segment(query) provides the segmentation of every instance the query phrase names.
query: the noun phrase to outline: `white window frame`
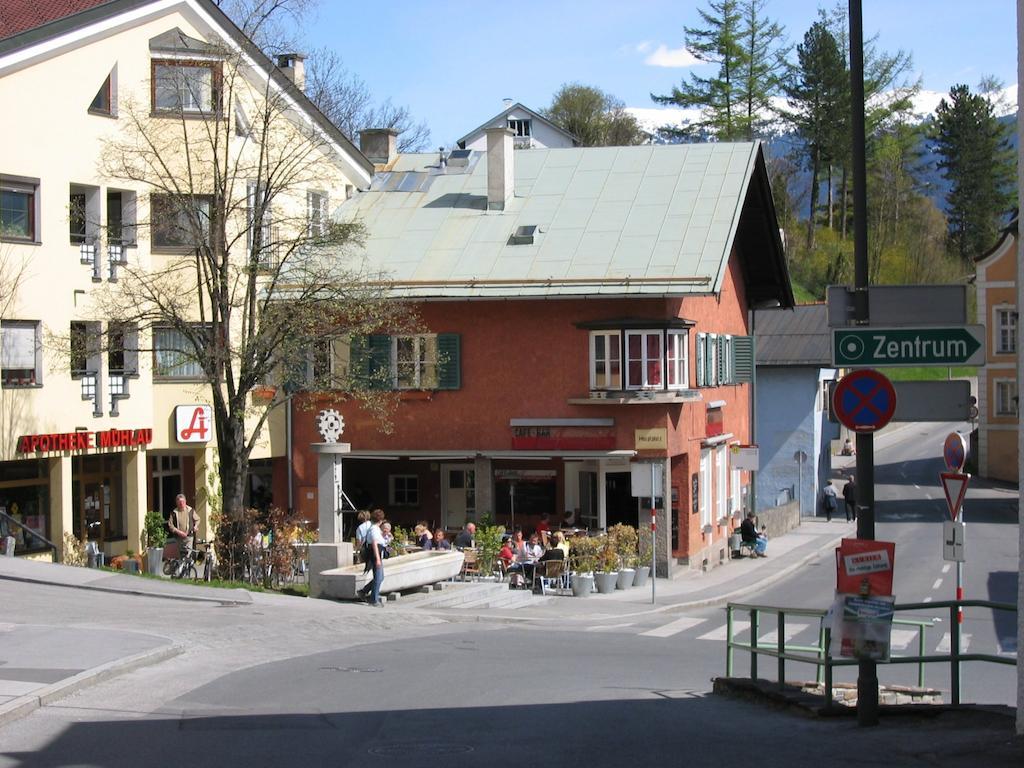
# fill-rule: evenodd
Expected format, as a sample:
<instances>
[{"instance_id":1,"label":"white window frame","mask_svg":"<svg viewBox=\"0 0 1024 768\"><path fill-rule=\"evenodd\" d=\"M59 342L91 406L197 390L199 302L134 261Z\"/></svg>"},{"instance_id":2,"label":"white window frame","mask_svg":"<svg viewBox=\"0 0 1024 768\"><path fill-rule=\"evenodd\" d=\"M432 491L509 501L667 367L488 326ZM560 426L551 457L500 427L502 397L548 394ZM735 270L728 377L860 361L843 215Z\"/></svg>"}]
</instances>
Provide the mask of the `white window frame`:
<instances>
[{"instance_id":1,"label":"white window frame","mask_svg":"<svg viewBox=\"0 0 1024 768\"><path fill-rule=\"evenodd\" d=\"M623 350L623 372L625 379L625 388L631 390L657 390L665 388L666 373L665 334L661 329L637 329L625 331ZM649 383L648 378L648 365L656 359L648 356L647 340L648 336L657 336L659 340L659 353L656 358L660 366L661 381L657 383ZM630 380L630 365L632 361L629 355L630 339L638 335L641 339L641 356L639 360L641 364L641 380L638 384Z\"/></svg>"},{"instance_id":2,"label":"white window frame","mask_svg":"<svg viewBox=\"0 0 1024 768\"><path fill-rule=\"evenodd\" d=\"M995 353L1004 355L1015 354L1017 350L1017 312L1012 305L1002 304L993 308L994 345Z\"/></svg>"},{"instance_id":3,"label":"white window frame","mask_svg":"<svg viewBox=\"0 0 1024 768\"><path fill-rule=\"evenodd\" d=\"M394 474L388 476L389 500L389 506L418 507L420 502L419 476L414 474Z\"/></svg>"},{"instance_id":4,"label":"white window frame","mask_svg":"<svg viewBox=\"0 0 1024 768\"><path fill-rule=\"evenodd\" d=\"M153 60L152 75L154 80L152 92L152 111L156 114L215 114L218 110L219 63L208 63L203 61L160 59ZM198 88L194 87L189 72L200 72L208 75L208 81L202 82L207 78L200 78ZM173 92L174 103L162 104L160 100Z\"/></svg>"},{"instance_id":5,"label":"white window frame","mask_svg":"<svg viewBox=\"0 0 1024 768\"><path fill-rule=\"evenodd\" d=\"M716 460L716 485L715 494L716 520L722 520L728 516L728 485L729 473L728 450L727 445L723 444L715 448Z\"/></svg>"},{"instance_id":6,"label":"white window frame","mask_svg":"<svg viewBox=\"0 0 1024 768\"><path fill-rule=\"evenodd\" d=\"M11 388L41 386L43 382L42 375L42 352L41 321L3 320L0 324L0 371L31 371L30 377L20 376L15 380L8 381L6 373L0 375L0 382L4 388ZM26 347L30 342L35 349L30 350ZM28 365L28 356L32 357L32 365ZM30 333L32 337L31 343L27 338Z\"/></svg>"},{"instance_id":7,"label":"white window frame","mask_svg":"<svg viewBox=\"0 0 1024 768\"><path fill-rule=\"evenodd\" d=\"M190 343L186 338L183 333L170 326L156 326L152 330L153 364L153 378L158 381L203 379L205 375L198 360L192 359L190 353L185 349ZM179 355L183 358L175 363L161 362L160 355ZM175 337L180 340L183 347L160 346L165 342ZM167 366L166 370L162 370L162 366Z\"/></svg>"},{"instance_id":8,"label":"white window frame","mask_svg":"<svg viewBox=\"0 0 1024 768\"><path fill-rule=\"evenodd\" d=\"M623 390L623 379L624 375L623 366L622 332L618 330L591 331L589 340L590 352L590 369L589 374L590 390ZM599 361L597 357L597 337L603 337L606 357ZM597 363L602 361L605 365L605 384L598 384ZM609 383L613 377L609 370L611 362L618 362L618 384ZM608 354L613 348L617 353L617 358L613 361Z\"/></svg>"},{"instance_id":9,"label":"white window frame","mask_svg":"<svg viewBox=\"0 0 1024 768\"><path fill-rule=\"evenodd\" d=\"M735 515L741 511L742 503L742 485L741 470L730 467L730 502L728 511L731 515Z\"/></svg>"},{"instance_id":10,"label":"white window frame","mask_svg":"<svg viewBox=\"0 0 1024 768\"><path fill-rule=\"evenodd\" d=\"M706 448L700 450L699 469L699 509L702 528L710 527L712 519L711 503L712 499L711 488L713 480L713 473L712 469L713 453L712 449Z\"/></svg>"},{"instance_id":11,"label":"white window frame","mask_svg":"<svg viewBox=\"0 0 1024 768\"><path fill-rule=\"evenodd\" d=\"M1019 403L1015 400L1018 396L1018 388L1016 379L993 379L993 392L994 404L993 415L999 417L1018 417Z\"/></svg>"},{"instance_id":12,"label":"white window frame","mask_svg":"<svg viewBox=\"0 0 1024 768\"><path fill-rule=\"evenodd\" d=\"M696 386L699 387L707 386L706 361L706 338L707 334L699 332L696 336L696 342L695 346L696 352L696 364L695 368L696 378Z\"/></svg>"},{"instance_id":13,"label":"white window frame","mask_svg":"<svg viewBox=\"0 0 1024 768\"><path fill-rule=\"evenodd\" d=\"M327 191L317 190L307 190L307 236L311 238L320 238L327 235L329 210L328 205L329 197Z\"/></svg>"},{"instance_id":14,"label":"white window frame","mask_svg":"<svg viewBox=\"0 0 1024 768\"><path fill-rule=\"evenodd\" d=\"M688 347L689 343L689 334L687 329L669 329L666 334L665 353L665 385L667 389L676 390L689 389ZM673 373L676 381L672 384ZM674 363L672 359L673 352L675 357Z\"/></svg>"},{"instance_id":15,"label":"white window frame","mask_svg":"<svg viewBox=\"0 0 1024 768\"><path fill-rule=\"evenodd\" d=\"M532 137L532 118L507 118L507 127L515 133L515 137L527 138Z\"/></svg>"},{"instance_id":16,"label":"white window frame","mask_svg":"<svg viewBox=\"0 0 1024 768\"><path fill-rule=\"evenodd\" d=\"M438 361L438 349L437 334L417 334L391 336L391 361L392 383L394 389L401 390L436 389L439 383L440 372ZM402 383L399 367L399 344L404 340L413 340L413 353L415 358L412 383ZM426 375L427 367L432 365L434 371L433 382ZM432 346L433 358L428 357Z\"/></svg>"}]
</instances>

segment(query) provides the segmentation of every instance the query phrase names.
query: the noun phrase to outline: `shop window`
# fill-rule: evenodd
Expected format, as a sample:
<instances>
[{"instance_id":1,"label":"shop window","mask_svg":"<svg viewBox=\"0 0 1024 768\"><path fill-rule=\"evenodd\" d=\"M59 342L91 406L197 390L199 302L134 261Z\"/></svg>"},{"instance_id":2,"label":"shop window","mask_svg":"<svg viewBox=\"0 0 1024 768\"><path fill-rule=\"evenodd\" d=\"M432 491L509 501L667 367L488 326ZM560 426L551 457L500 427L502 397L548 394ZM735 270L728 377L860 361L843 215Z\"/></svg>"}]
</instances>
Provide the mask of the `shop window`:
<instances>
[{"instance_id":1,"label":"shop window","mask_svg":"<svg viewBox=\"0 0 1024 768\"><path fill-rule=\"evenodd\" d=\"M168 456L152 456L149 461L152 484L150 501L152 509L156 510L166 516L174 509L177 494L184 492L181 460L179 456Z\"/></svg>"},{"instance_id":2,"label":"shop window","mask_svg":"<svg viewBox=\"0 0 1024 768\"><path fill-rule=\"evenodd\" d=\"M389 503L394 506L419 506L419 478L415 475L389 475L388 481L389 489Z\"/></svg>"},{"instance_id":3,"label":"shop window","mask_svg":"<svg viewBox=\"0 0 1024 768\"><path fill-rule=\"evenodd\" d=\"M187 252L210 241L211 233L212 197L203 195L189 195L175 196L163 194L150 195L152 230L152 246L154 250L162 250L166 252Z\"/></svg>"},{"instance_id":4,"label":"shop window","mask_svg":"<svg viewBox=\"0 0 1024 768\"><path fill-rule=\"evenodd\" d=\"M39 199L38 195L39 185L38 180L0 175L0 239L4 240L37 242L39 238Z\"/></svg>"},{"instance_id":5,"label":"shop window","mask_svg":"<svg viewBox=\"0 0 1024 768\"><path fill-rule=\"evenodd\" d=\"M37 386L42 384L41 325L39 321L3 320L0 324L0 382L4 387Z\"/></svg>"},{"instance_id":6,"label":"shop window","mask_svg":"<svg viewBox=\"0 0 1024 768\"><path fill-rule=\"evenodd\" d=\"M221 67L219 63L195 61L156 61L152 61L152 109L154 113L181 116L215 114L220 108L220 95Z\"/></svg>"},{"instance_id":7,"label":"shop window","mask_svg":"<svg viewBox=\"0 0 1024 768\"><path fill-rule=\"evenodd\" d=\"M3 480L3 485L0 489L0 530L0 536L11 536L15 538L15 554L46 551L49 547L44 539L52 539L50 524L49 484L46 461L24 460L11 462L0 462L0 476ZM7 520L3 515L11 516L14 522Z\"/></svg>"}]
</instances>

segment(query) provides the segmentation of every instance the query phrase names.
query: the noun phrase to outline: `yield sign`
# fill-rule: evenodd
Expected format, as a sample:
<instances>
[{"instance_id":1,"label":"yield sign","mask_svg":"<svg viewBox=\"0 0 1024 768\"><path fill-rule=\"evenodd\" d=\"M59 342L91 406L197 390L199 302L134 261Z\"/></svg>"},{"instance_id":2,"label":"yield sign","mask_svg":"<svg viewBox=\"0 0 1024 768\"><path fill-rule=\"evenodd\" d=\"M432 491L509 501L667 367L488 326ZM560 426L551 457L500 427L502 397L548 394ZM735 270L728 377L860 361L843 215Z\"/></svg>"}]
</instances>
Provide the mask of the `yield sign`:
<instances>
[{"instance_id":1,"label":"yield sign","mask_svg":"<svg viewBox=\"0 0 1024 768\"><path fill-rule=\"evenodd\" d=\"M955 521L959 513L964 498L970 475L952 472L942 472L940 476L945 494L951 518Z\"/></svg>"}]
</instances>

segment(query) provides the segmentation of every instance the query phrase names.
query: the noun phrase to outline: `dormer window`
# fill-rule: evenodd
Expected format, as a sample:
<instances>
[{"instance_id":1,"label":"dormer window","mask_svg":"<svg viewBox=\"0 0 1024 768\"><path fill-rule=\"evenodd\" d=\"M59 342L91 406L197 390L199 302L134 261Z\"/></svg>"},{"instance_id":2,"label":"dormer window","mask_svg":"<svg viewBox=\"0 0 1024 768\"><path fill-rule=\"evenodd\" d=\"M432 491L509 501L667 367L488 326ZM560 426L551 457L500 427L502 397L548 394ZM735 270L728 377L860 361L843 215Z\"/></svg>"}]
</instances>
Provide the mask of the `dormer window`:
<instances>
[{"instance_id":1,"label":"dormer window","mask_svg":"<svg viewBox=\"0 0 1024 768\"><path fill-rule=\"evenodd\" d=\"M213 114L219 111L221 70L219 63L203 61L177 61L155 60L152 63L152 109L154 113L173 115L202 115Z\"/></svg>"},{"instance_id":2,"label":"dormer window","mask_svg":"<svg viewBox=\"0 0 1024 768\"><path fill-rule=\"evenodd\" d=\"M528 137L532 136L532 119L516 119L508 118L508 128L513 131L515 137Z\"/></svg>"}]
</instances>

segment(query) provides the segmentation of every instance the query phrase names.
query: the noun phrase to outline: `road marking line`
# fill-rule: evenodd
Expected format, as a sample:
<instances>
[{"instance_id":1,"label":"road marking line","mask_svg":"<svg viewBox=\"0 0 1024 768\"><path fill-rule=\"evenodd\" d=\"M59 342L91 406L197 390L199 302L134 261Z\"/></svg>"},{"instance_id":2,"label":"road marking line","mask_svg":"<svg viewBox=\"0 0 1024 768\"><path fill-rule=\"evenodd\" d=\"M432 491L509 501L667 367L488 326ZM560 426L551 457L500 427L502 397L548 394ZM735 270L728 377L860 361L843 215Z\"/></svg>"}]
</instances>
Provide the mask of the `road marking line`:
<instances>
[{"instance_id":1,"label":"road marking line","mask_svg":"<svg viewBox=\"0 0 1024 768\"><path fill-rule=\"evenodd\" d=\"M923 598L923 602L927 603L932 601L933 598L930 596Z\"/></svg>"},{"instance_id":2,"label":"road marking line","mask_svg":"<svg viewBox=\"0 0 1024 768\"><path fill-rule=\"evenodd\" d=\"M687 617L685 616L681 618L659 627L640 633L640 636L665 638L674 635L703 623L708 620L704 618Z\"/></svg>"},{"instance_id":3,"label":"road marking line","mask_svg":"<svg viewBox=\"0 0 1024 768\"><path fill-rule=\"evenodd\" d=\"M951 653L951 633L947 632L943 636L936 648L937 653ZM960 653L966 652L969 648L972 636L972 634L962 633L960 643Z\"/></svg>"},{"instance_id":4,"label":"road marking line","mask_svg":"<svg viewBox=\"0 0 1024 768\"><path fill-rule=\"evenodd\" d=\"M932 500L931 499L933 498L931 494L927 492L925 494L926 499Z\"/></svg>"},{"instance_id":5,"label":"road marking line","mask_svg":"<svg viewBox=\"0 0 1024 768\"><path fill-rule=\"evenodd\" d=\"M600 625L588 627L584 630L588 632L602 631L633 626L634 622L627 622L629 623L624 623L608 625Z\"/></svg>"},{"instance_id":6,"label":"road marking line","mask_svg":"<svg viewBox=\"0 0 1024 768\"><path fill-rule=\"evenodd\" d=\"M715 629L697 638L703 640L724 641L727 639L727 625L723 624ZM733 629L734 637L748 630L750 625L748 620L735 620L733 623Z\"/></svg>"},{"instance_id":7,"label":"road marking line","mask_svg":"<svg viewBox=\"0 0 1024 768\"><path fill-rule=\"evenodd\" d=\"M936 579L932 586L932 590L937 590L942 585L943 579L941 578L937 578L939 579Z\"/></svg>"},{"instance_id":8,"label":"road marking line","mask_svg":"<svg viewBox=\"0 0 1024 768\"><path fill-rule=\"evenodd\" d=\"M793 624L787 623L785 627L785 642L789 642L798 634L809 627L809 624L801 623L795 623ZM758 645L777 645L778 641L778 633L776 629L760 637L758 641Z\"/></svg>"},{"instance_id":9,"label":"road marking line","mask_svg":"<svg viewBox=\"0 0 1024 768\"><path fill-rule=\"evenodd\" d=\"M951 564L949 563L945 563L940 571L944 574L945 574L949 572L951 568Z\"/></svg>"},{"instance_id":10,"label":"road marking line","mask_svg":"<svg viewBox=\"0 0 1024 768\"><path fill-rule=\"evenodd\" d=\"M920 490L921 488L922 487L915 483L914 485L915 489Z\"/></svg>"},{"instance_id":11,"label":"road marking line","mask_svg":"<svg viewBox=\"0 0 1024 768\"><path fill-rule=\"evenodd\" d=\"M890 635L890 644L892 649L897 650L904 650L909 647L910 643L916 640L919 633L915 630L910 630L892 629Z\"/></svg>"}]
</instances>

